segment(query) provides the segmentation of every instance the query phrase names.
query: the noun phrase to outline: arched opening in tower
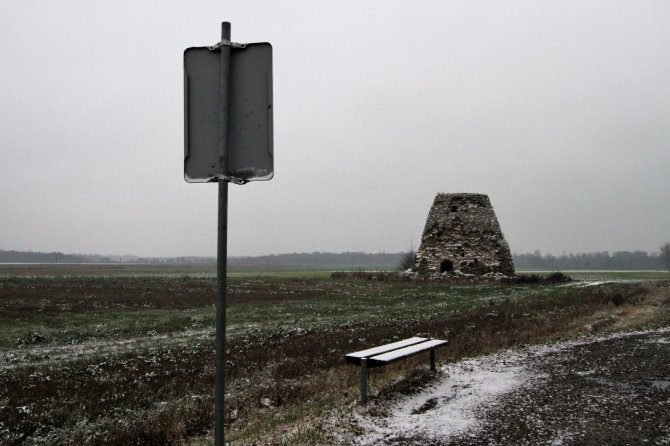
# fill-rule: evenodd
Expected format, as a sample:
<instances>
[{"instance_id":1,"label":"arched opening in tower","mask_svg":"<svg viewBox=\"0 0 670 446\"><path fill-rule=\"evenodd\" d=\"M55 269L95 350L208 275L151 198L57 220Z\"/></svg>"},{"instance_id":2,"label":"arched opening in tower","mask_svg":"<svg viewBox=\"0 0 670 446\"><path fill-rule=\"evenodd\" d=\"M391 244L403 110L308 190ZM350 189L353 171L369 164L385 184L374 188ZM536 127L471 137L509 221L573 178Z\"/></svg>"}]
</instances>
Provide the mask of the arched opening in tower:
<instances>
[{"instance_id":1,"label":"arched opening in tower","mask_svg":"<svg viewBox=\"0 0 670 446\"><path fill-rule=\"evenodd\" d=\"M453 262L450 260L446 259L441 261L440 266L440 271L441 273L454 271L453 270Z\"/></svg>"}]
</instances>

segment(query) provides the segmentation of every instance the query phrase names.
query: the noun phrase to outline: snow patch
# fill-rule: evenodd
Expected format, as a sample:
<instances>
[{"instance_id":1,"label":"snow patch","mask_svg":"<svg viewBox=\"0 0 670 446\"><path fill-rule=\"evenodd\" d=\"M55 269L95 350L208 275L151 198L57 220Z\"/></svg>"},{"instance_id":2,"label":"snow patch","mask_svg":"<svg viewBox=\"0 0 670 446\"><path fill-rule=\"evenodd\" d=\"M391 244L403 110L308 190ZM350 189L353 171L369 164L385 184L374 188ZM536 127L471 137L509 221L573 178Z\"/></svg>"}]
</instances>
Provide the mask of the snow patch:
<instances>
[{"instance_id":1,"label":"snow patch","mask_svg":"<svg viewBox=\"0 0 670 446\"><path fill-rule=\"evenodd\" d=\"M389 404L387 408L391 415L382 419L359 416L357 422L369 433L357 440L357 445L382 445L399 438L444 438L467 431L477 425L477 410L483 406L489 406L496 397L517 387L526 381L524 370L520 365L522 355L507 352L487 357L467 360L441 367L441 371L447 378L427 387L417 394Z\"/></svg>"},{"instance_id":2,"label":"snow patch","mask_svg":"<svg viewBox=\"0 0 670 446\"><path fill-rule=\"evenodd\" d=\"M659 329L617 333L600 336L589 336L571 341L527 347L516 351L509 350L483 357L465 360L443 366L439 369L446 377L415 394L382 404L381 409L390 415L382 417L361 413L355 415L355 421L366 432L357 438L355 444L360 446L396 444L399 440L426 439L443 441L458 434L475 435L479 428L481 413L495 405L497 399L507 393L528 385L538 385L545 377L531 374L525 367L529 359L565 350L580 345L585 345L606 340L652 333L658 336L653 342L666 342L661 336L670 331L668 327ZM555 434L552 445L570 444L575 434L567 431ZM651 385L663 391L670 387L667 380L657 380ZM581 376L593 375L594 370L580 371Z\"/></svg>"}]
</instances>

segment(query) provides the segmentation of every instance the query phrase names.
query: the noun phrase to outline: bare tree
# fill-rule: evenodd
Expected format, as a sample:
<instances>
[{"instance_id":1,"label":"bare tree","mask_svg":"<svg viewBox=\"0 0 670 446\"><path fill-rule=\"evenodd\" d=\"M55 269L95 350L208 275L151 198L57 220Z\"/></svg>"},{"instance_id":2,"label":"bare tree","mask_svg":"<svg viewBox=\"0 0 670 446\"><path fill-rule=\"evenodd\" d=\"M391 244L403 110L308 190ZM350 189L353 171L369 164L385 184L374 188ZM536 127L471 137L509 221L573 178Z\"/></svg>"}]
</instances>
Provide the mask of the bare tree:
<instances>
[{"instance_id":1,"label":"bare tree","mask_svg":"<svg viewBox=\"0 0 670 446\"><path fill-rule=\"evenodd\" d=\"M403 271L413 268L415 259L416 253L412 248L410 251L402 254L401 260L398 266L398 270Z\"/></svg>"},{"instance_id":2,"label":"bare tree","mask_svg":"<svg viewBox=\"0 0 670 446\"><path fill-rule=\"evenodd\" d=\"M664 243L660 248L660 257L662 261L670 273L670 243Z\"/></svg>"}]
</instances>

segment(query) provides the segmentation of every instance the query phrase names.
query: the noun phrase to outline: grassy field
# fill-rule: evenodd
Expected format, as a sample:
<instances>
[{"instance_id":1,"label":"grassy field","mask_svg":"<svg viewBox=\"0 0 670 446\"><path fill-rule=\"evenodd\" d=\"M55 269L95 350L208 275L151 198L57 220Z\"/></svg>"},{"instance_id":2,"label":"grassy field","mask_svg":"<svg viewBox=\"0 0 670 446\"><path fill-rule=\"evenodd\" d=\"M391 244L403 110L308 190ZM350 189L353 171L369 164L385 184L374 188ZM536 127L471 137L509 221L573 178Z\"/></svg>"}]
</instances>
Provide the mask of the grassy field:
<instances>
[{"instance_id":1,"label":"grassy field","mask_svg":"<svg viewBox=\"0 0 670 446\"><path fill-rule=\"evenodd\" d=\"M342 360L345 353L418 334L450 340L448 347L437 354L440 361L478 355L518 345L570 338L598 331L624 330L670 325L670 284L667 273L587 273L578 277L595 281L548 285L456 284L333 278L326 272L233 273L229 279L226 436L234 444L336 444L333 422L351 411L356 404L358 369ZM0 267L0 444L138 444L210 444L213 424L215 279L212 271L193 268L129 267L41 266L33 267ZM427 378L424 357L371 371L371 402L407 388Z\"/></svg>"}]
</instances>

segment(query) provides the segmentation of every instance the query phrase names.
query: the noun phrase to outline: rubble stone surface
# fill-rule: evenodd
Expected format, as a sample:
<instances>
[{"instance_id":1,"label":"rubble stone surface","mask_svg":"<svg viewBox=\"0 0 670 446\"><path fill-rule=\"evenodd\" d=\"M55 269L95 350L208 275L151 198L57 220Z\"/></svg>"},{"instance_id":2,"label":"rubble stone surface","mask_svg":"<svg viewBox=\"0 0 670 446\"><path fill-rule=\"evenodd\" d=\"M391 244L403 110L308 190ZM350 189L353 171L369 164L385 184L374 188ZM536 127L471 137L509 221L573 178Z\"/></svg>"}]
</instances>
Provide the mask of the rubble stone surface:
<instances>
[{"instance_id":1,"label":"rubble stone surface","mask_svg":"<svg viewBox=\"0 0 670 446\"><path fill-rule=\"evenodd\" d=\"M426 221L419 250L416 255L413 272L420 276L461 277L465 276L486 277L512 277L515 273L511 252L502 232L491 203L487 195L470 193L440 193L435 198Z\"/></svg>"}]
</instances>

